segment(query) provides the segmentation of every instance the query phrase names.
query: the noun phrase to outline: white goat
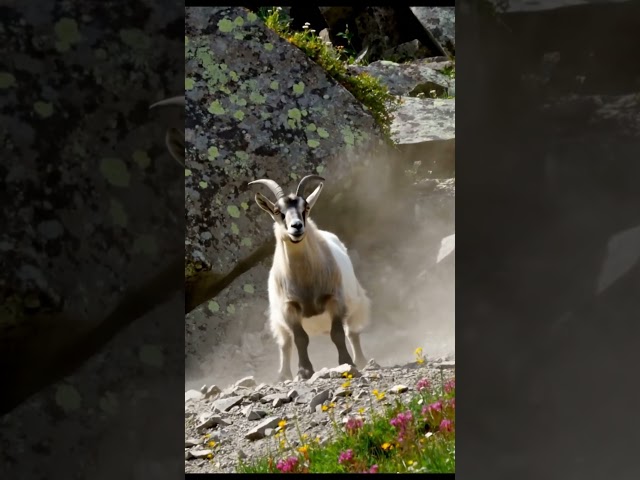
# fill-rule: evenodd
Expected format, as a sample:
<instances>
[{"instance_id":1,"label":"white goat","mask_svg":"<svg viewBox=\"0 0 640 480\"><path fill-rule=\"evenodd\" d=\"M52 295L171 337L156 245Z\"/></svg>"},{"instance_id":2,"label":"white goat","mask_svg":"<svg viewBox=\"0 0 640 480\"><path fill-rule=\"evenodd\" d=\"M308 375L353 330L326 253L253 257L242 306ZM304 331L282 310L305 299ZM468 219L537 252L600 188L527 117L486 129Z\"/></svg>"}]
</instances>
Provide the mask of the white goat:
<instances>
[{"instance_id":1,"label":"white goat","mask_svg":"<svg viewBox=\"0 0 640 480\"><path fill-rule=\"evenodd\" d=\"M178 129L172 127L167 129L165 137L165 143L169 152L174 159L183 166L185 165L185 155L184 151L185 141L184 132L178 130ZM155 103L150 106L149 109L161 106L182 106L184 109L185 103L185 96L176 96Z\"/></svg>"},{"instance_id":2,"label":"white goat","mask_svg":"<svg viewBox=\"0 0 640 480\"><path fill-rule=\"evenodd\" d=\"M279 380L293 379L290 367L292 342L295 342L299 358L299 375L301 379L309 379L314 372L308 353L309 335L329 334L338 351L339 364L354 364L345 344L345 334L349 341L357 365L360 369L367 363L360 344L360 333L370 322L370 300L357 279L346 246L332 233L320 230L309 217L310 212L317 200L324 184L320 183L306 199L302 197L306 185L313 180L323 182L325 178L315 175L308 175L301 180L295 194L285 195L282 189L275 181L268 179L256 180L248 184L265 184L277 198L275 204L258 192L254 197L259 207L268 213L274 221L276 248L268 282L271 331L280 348Z\"/></svg>"}]
</instances>

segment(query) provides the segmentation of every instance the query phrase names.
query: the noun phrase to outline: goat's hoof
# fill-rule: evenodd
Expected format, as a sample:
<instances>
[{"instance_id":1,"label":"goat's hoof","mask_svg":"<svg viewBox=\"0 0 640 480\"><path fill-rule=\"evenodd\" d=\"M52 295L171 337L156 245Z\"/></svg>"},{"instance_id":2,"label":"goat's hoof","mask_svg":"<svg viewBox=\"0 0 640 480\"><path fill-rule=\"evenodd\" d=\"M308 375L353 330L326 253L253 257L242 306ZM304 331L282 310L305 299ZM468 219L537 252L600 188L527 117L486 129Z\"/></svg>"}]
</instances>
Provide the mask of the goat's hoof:
<instances>
[{"instance_id":1,"label":"goat's hoof","mask_svg":"<svg viewBox=\"0 0 640 480\"><path fill-rule=\"evenodd\" d=\"M292 374L290 373L285 373L287 374L281 373L278 377L277 382L281 382L280 383L284 382L288 380L292 380L293 378Z\"/></svg>"},{"instance_id":2,"label":"goat's hoof","mask_svg":"<svg viewBox=\"0 0 640 480\"><path fill-rule=\"evenodd\" d=\"M308 380L314 373L313 369L305 368L301 367L298 372L298 375L300 379L304 380Z\"/></svg>"}]
</instances>

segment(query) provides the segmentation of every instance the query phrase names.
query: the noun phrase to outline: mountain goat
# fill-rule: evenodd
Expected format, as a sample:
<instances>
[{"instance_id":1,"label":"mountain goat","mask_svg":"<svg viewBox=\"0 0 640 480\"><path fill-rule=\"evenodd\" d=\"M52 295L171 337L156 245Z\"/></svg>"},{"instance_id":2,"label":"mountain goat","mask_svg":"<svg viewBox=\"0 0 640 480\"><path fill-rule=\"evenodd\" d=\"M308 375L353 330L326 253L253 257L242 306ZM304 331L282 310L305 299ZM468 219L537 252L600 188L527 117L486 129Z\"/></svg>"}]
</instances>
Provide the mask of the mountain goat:
<instances>
[{"instance_id":1,"label":"mountain goat","mask_svg":"<svg viewBox=\"0 0 640 480\"><path fill-rule=\"evenodd\" d=\"M355 365L361 368L367 363L360 344L360 333L370 320L370 300L357 279L346 248L336 235L319 229L309 217L311 211L319 196L324 184L320 183L308 197L303 197L305 187L313 180L324 182L324 178L317 175L308 175L301 180L295 194L285 195L281 187L271 179L260 179L248 183L266 185L277 198L274 204L260 193L256 193L255 200L258 206L273 218L276 247L268 281L269 309L269 320L272 333L280 349L279 381L293 378L290 367L292 347L294 341L298 352L299 364L298 376L302 379L309 379L314 372L308 353L309 335L328 334L337 348L339 364L354 364L345 344L345 334L349 341L355 360Z\"/></svg>"}]
</instances>

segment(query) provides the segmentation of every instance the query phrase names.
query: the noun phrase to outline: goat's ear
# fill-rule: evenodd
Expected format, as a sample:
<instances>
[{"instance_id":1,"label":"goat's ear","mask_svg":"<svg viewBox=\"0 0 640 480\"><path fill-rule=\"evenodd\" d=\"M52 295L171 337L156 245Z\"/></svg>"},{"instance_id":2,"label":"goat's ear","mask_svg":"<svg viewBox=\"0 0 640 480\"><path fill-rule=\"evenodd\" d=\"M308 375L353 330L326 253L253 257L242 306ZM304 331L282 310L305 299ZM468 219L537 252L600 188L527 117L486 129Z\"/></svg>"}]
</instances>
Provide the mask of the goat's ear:
<instances>
[{"instance_id":1,"label":"goat's ear","mask_svg":"<svg viewBox=\"0 0 640 480\"><path fill-rule=\"evenodd\" d=\"M312 209L316 202L322 190L324 184L320 183L312 193L308 196L306 200L308 205L309 210Z\"/></svg>"},{"instance_id":2,"label":"goat's ear","mask_svg":"<svg viewBox=\"0 0 640 480\"><path fill-rule=\"evenodd\" d=\"M263 195L260 193L255 193L255 200L257 204L260 208L268 213L273 217L275 209L275 205Z\"/></svg>"},{"instance_id":3,"label":"goat's ear","mask_svg":"<svg viewBox=\"0 0 640 480\"><path fill-rule=\"evenodd\" d=\"M179 163L183 166L185 165L185 154L184 150L185 144L184 134L175 128L169 128L166 133L165 138L166 147L173 158Z\"/></svg>"}]
</instances>

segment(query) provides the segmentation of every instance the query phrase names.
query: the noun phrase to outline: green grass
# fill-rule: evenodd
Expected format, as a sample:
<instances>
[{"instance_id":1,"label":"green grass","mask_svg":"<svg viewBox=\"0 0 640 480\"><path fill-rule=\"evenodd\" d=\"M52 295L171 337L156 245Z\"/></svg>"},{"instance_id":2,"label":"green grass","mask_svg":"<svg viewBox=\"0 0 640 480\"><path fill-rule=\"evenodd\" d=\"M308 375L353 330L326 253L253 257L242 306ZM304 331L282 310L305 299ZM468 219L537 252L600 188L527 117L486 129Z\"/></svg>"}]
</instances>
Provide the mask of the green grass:
<instances>
[{"instance_id":1,"label":"green grass","mask_svg":"<svg viewBox=\"0 0 640 480\"><path fill-rule=\"evenodd\" d=\"M250 464L240 462L236 471L243 473L355 473L363 472L380 473L446 473L455 472L455 382L443 385L431 386L414 393L406 403L397 400L381 409L376 409L374 405L386 398L384 393L374 390L370 395L370 418L359 425L343 427L341 420L336 417L334 408L330 405L323 406L333 425L335 435L331 441L323 445L301 433L297 422L292 425L282 425L275 438L266 441L275 441L276 445L270 446L270 455ZM412 417L404 419L404 428L397 423L409 411ZM291 442L296 437L300 446L295 448ZM442 407L438 411L438 401Z\"/></svg>"},{"instance_id":2,"label":"green grass","mask_svg":"<svg viewBox=\"0 0 640 480\"><path fill-rule=\"evenodd\" d=\"M347 71L347 64L353 57L353 52L346 51L340 46L333 48L328 45L311 29L305 28L301 31L292 31L290 27L291 20L278 7L264 8L259 9L258 14L264 21L267 27L273 30L280 36L303 51L309 57L320 66L336 81L344 87L367 108L380 127L387 141L392 143L390 135L390 129L393 118L393 114L399 104L399 100L389 93L388 89L380 81L366 73L354 74Z\"/></svg>"}]
</instances>

